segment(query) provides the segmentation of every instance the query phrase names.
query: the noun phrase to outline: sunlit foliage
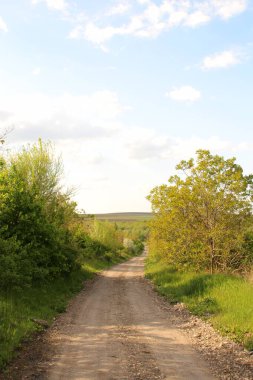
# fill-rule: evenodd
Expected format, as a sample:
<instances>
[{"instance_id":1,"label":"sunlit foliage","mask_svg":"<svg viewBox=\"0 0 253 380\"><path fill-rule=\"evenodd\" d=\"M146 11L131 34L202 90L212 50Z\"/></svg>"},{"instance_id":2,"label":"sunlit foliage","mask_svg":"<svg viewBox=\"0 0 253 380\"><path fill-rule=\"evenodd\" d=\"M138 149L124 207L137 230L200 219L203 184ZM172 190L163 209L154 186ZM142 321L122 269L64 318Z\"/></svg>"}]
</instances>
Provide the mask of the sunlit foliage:
<instances>
[{"instance_id":1,"label":"sunlit foliage","mask_svg":"<svg viewBox=\"0 0 253 380\"><path fill-rule=\"evenodd\" d=\"M168 183L155 188L151 192L148 198L151 202L154 214L155 215L151 223L151 231L150 246L152 251L165 258L169 262L185 268L189 267L199 269L209 269L211 273L217 271L237 270L251 264L253 260L252 250L246 249L245 240L246 233L250 226L252 209L251 201L252 195L252 176L245 176L242 169L236 162L235 158L225 159L221 156L213 155L207 150L198 150L196 160L182 161L175 167L182 174L170 177ZM247 241L248 247L251 241Z\"/></svg>"}]
</instances>

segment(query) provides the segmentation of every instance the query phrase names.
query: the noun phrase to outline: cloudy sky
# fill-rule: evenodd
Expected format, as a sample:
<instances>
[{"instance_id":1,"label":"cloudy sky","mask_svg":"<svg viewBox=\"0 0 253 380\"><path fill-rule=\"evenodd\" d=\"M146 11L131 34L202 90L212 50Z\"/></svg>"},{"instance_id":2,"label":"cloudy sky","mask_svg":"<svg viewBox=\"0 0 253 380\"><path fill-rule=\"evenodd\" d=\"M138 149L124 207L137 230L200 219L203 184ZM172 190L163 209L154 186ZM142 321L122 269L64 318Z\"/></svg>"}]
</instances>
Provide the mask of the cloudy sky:
<instances>
[{"instance_id":1,"label":"cloudy sky","mask_svg":"<svg viewBox=\"0 0 253 380\"><path fill-rule=\"evenodd\" d=\"M40 137L54 141L56 150L63 158L65 170L65 183L75 187L78 206L88 212L149 211L149 204L145 197L154 186L165 183L179 160L190 158L198 148L204 148L227 157L235 156L246 172L253 172L253 0L106 0L95 1L81 0L0 0L0 129L12 126L5 149L17 149L24 144L35 141Z\"/></svg>"}]
</instances>

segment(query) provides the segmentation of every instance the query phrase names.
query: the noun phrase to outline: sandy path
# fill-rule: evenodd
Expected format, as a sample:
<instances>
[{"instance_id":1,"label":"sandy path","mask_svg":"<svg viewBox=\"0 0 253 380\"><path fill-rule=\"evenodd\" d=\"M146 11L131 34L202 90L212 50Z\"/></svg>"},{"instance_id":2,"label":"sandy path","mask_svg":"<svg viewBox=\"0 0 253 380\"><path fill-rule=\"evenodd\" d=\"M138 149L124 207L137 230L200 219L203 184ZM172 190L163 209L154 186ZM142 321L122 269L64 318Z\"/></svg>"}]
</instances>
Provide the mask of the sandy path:
<instances>
[{"instance_id":1,"label":"sandy path","mask_svg":"<svg viewBox=\"0 0 253 380\"><path fill-rule=\"evenodd\" d=\"M54 354L50 361L46 379L53 380L63 379L70 380L111 380L115 379L124 380L179 379L193 379L208 380L213 378L202 359L191 346L186 336L174 327L168 312L159 306L159 301L156 294L143 278L144 255L117 266L99 276L89 290L83 292L74 302L54 338Z\"/></svg>"}]
</instances>

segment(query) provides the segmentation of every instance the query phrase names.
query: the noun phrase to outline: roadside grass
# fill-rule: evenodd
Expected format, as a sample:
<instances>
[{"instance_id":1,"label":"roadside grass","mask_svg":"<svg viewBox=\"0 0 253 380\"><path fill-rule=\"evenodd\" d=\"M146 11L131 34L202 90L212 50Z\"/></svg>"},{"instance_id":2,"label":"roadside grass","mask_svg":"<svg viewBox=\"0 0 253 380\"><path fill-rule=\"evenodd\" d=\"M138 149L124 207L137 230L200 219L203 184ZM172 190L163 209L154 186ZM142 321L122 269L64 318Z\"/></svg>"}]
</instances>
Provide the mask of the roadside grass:
<instances>
[{"instance_id":1,"label":"roadside grass","mask_svg":"<svg viewBox=\"0 0 253 380\"><path fill-rule=\"evenodd\" d=\"M167 298L169 302L183 302L192 313L207 320L224 335L226 335L238 342L243 344L246 349L253 350L253 285L244 278L231 275L219 274L212 275L204 273L181 272L161 261L153 261L148 258L146 264L146 277L153 281L158 292Z\"/></svg>"},{"instance_id":2,"label":"roadside grass","mask_svg":"<svg viewBox=\"0 0 253 380\"><path fill-rule=\"evenodd\" d=\"M123 252L118 255L111 255L105 259L90 258L83 264L81 269L72 273L71 275L44 284L33 288L18 289L10 291L0 291L0 368L3 368L10 359L15 355L15 351L26 341L30 340L34 333L43 329L43 327L34 322L33 319L40 319L46 321L50 324L56 315L65 311L69 300L82 289L84 280L93 278L95 274L113 265L128 259L132 256Z\"/></svg>"}]
</instances>

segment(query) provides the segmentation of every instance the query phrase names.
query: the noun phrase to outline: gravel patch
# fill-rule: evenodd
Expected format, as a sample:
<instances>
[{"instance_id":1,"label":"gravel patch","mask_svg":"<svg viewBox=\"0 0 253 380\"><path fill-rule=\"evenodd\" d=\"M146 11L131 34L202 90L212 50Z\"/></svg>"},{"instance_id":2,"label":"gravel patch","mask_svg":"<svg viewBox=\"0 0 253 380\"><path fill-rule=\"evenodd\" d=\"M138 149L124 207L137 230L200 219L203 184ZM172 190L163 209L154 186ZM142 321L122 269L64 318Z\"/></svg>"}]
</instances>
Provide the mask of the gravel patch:
<instances>
[{"instance_id":1,"label":"gravel patch","mask_svg":"<svg viewBox=\"0 0 253 380\"><path fill-rule=\"evenodd\" d=\"M158 296L161 307L167 310L169 320L176 324L174 325L187 335L195 349L198 351L208 364L212 372L216 377L217 379L228 380L253 380L253 357L252 353L248 351L241 345L222 335L212 327L210 323L199 318L190 313L184 304L180 303L174 305L169 303L164 297ZM149 281L148 281L153 289L155 289L153 284Z\"/></svg>"}]
</instances>

